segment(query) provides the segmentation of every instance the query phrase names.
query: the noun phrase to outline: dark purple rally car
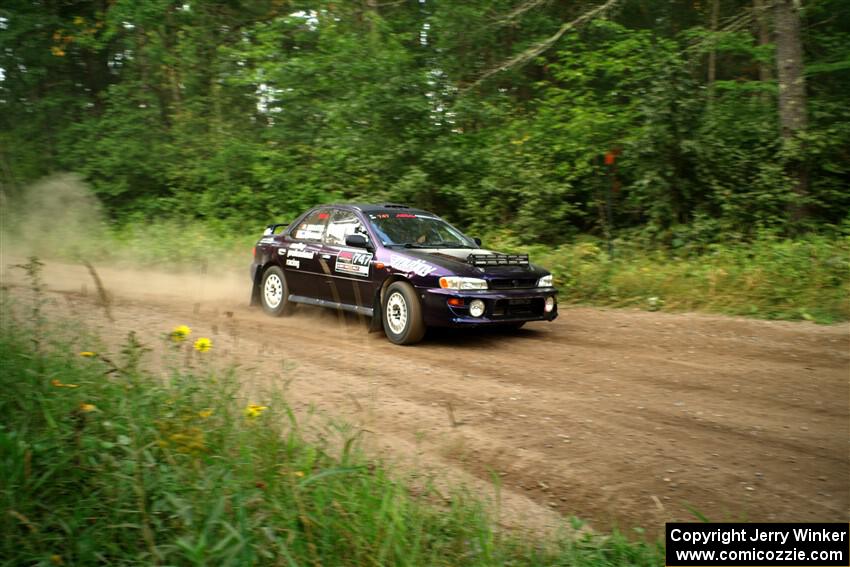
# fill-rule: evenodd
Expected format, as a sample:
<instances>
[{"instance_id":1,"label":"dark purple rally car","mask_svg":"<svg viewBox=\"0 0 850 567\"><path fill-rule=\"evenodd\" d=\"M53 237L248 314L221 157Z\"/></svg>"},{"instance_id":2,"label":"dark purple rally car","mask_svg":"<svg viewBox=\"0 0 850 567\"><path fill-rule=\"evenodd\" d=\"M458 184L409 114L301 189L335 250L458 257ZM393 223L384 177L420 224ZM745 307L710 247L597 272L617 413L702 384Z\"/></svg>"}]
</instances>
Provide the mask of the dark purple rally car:
<instances>
[{"instance_id":1,"label":"dark purple rally car","mask_svg":"<svg viewBox=\"0 0 850 567\"><path fill-rule=\"evenodd\" d=\"M480 248L480 240L470 238L432 213L395 204L373 205L340 204L315 207L288 225L270 225L256 246L252 266L252 304L260 304L268 314L276 316L286 313L294 303L302 303L336 308L372 317L371 331L383 329L391 343L412 344L421 340L428 326L466 326L495 325L518 328L528 321L553 320L557 315L556 291L549 272L531 264L526 254L513 255L501 254Z\"/></svg>"}]
</instances>

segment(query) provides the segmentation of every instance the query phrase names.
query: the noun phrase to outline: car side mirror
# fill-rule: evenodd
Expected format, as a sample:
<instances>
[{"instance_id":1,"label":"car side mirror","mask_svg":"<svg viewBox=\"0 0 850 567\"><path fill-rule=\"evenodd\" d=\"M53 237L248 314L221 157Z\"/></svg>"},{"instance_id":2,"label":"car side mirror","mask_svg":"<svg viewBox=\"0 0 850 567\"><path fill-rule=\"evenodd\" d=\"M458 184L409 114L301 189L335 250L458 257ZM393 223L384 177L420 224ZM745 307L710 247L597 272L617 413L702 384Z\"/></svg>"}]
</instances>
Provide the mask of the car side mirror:
<instances>
[{"instance_id":1,"label":"car side mirror","mask_svg":"<svg viewBox=\"0 0 850 567\"><path fill-rule=\"evenodd\" d=\"M482 241L480 238L476 237L472 239L474 240L474 241L477 246L482 246Z\"/></svg>"},{"instance_id":2,"label":"car side mirror","mask_svg":"<svg viewBox=\"0 0 850 567\"><path fill-rule=\"evenodd\" d=\"M346 246L358 248L372 249L371 248L367 239L364 235L360 234L351 234L346 236L345 242Z\"/></svg>"}]
</instances>

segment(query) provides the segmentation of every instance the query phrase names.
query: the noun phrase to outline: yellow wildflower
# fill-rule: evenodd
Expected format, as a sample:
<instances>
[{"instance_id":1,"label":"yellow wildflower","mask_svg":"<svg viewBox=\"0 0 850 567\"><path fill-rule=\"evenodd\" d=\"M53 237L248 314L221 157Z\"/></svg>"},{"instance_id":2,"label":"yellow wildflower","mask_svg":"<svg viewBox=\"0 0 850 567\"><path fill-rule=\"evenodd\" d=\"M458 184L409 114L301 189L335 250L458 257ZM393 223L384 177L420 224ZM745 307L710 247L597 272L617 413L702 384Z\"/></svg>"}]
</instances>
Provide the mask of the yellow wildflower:
<instances>
[{"instance_id":1,"label":"yellow wildflower","mask_svg":"<svg viewBox=\"0 0 850 567\"><path fill-rule=\"evenodd\" d=\"M90 412L94 411L97 409L95 405L86 403L81 403L79 407L80 410L87 413Z\"/></svg>"},{"instance_id":2,"label":"yellow wildflower","mask_svg":"<svg viewBox=\"0 0 850 567\"><path fill-rule=\"evenodd\" d=\"M199 417L203 419L207 419L208 418L213 414L213 410L208 408L209 409L205 409L198 412Z\"/></svg>"},{"instance_id":3,"label":"yellow wildflower","mask_svg":"<svg viewBox=\"0 0 850 567\"><path fill-rule=\"evenodd\" d=\"M253 418L261 416L263 412L269 408L267 406L263 406L254 404L250 404L245 408L245 413L246 417Z\"/></svg>"},{"instance_id":4,"label":"yellow wildflower","mask_svg":"<svg viewBox=\"0 0 850 567\"><path fill-rule=\"evenodd\" d=\"M52 385L59 388L63 387L70 388L75 388L79 387L78 385L74 384L65 384L61 382L61 381L57 379L53 379L51 382Z\"/></svg>"},{"instance_id":5,"label":"yellow wildflower","mask_svg":"<svg viewBox=\"0 0 850 567\"><path fill-rule=\"evenodd\" d=\"M201 337L194 342L194 349L200 352L205 352L209 351L212 347L212 342L209 338Z\"/></svg>"},{"instance_id":6,"label":"yellow wildflower","mask_svg":"<svg viewBox=\"0 0 850 567\"><path fill-rule=\"evenodd\" d=\"M55 565L63 565L65 564L63 559L61 555L57 554L53 554L50 558L51 563Z\"/></svg>"},{"instance_id":7,"label":"yellow wildflower","mask_svg":"<svg viewBox=\"0 0 850 567\"><path fill-rule=\"evenodd\" d=\"M299 477L299 478L304 477L304 472L302 471L296 471L292 474L294 474L294 476Z\"/></svg>"},{"instance_id":8,"label":"yellow wildflower","mask_svg":"<svg viewBox=\"0 0 850 567\"><path fill-rule=\"evenodd\" d=\"M83 352L79 352L79 356L83 357L87 357L89 358L97 356L95 352L89 351L81 351Z\"/></svg>"},{"instance_id":9,"label":"yellow wildflower","mask_svg":"<svg viewBox=\"0 0 850 567\"><path fill-rule=\"evenodd\" d=\"M170 337L174 342L181 342L187 338L191 334L191 330L188 326L184 325L179 325L171 332Z\"/></svg>"}]
</instances>

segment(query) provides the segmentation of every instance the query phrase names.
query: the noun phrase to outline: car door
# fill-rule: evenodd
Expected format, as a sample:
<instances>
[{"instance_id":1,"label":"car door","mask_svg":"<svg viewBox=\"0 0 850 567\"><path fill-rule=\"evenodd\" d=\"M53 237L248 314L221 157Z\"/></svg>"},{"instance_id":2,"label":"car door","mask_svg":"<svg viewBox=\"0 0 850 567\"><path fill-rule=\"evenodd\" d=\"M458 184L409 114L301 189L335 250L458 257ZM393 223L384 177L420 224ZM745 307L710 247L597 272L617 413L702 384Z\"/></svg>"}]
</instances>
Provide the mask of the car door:
<instances>
[{"instance_id":1,"label":"car door","mask_svg":"<svg viewBox=\"0 0 850 567\"><path fill-rule=\"evenodd\" d=\"M347 236L353 234L361 234L369 238L368 233L362 221L353 211L342 209L333 209L324 235L322 257L328 261L330 269L330 281L329 290L333 301L350 305L371 307L372 302L371 291L374 287L371 283L373 272L374 255L372 251L361 248L347 247L344 242Z\"/></svg>"},{"instance_id":2,"label":"car door","mask_svg":"<svg viewBox=\"0 0 850 567\"><path fill-rule=\"evenodd\" d=\"M279 250L281 261L291 294L320 299L326 299L328 295L328 267L325 261L323 266L321 255L323 246L322 242L331 210L324 208L313 211L303 218L290 232L288 236L290 241L286 247Z\"/></svg>"}]
</instances>

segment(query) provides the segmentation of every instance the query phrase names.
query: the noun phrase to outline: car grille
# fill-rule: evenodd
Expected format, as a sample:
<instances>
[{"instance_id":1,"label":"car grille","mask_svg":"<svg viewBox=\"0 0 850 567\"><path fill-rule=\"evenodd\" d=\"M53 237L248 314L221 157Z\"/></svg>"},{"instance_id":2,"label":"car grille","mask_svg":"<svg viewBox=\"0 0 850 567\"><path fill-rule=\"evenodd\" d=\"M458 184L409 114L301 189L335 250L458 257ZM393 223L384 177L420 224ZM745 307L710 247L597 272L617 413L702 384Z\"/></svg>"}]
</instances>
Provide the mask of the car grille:
<instances>
[{"instance_id":1,"label":"car grille","mask_svg":"<svg viewBox=\"0 0 850 567\"><path fill-rule=\"evenodd\" d=\"M544 312L544 298L523 298L521 299L501 299L496 301L493 310L493 318L537 317L542 316Z\"/></svg>"},{"instance_id":2,"label":"car grille","mask_svg":"<svg viewBox=\"0 0 850 567\"><path fill-rule=\"evenodd\" d=\"M489 281L489 287L494 290L517 289L535 288L537 283L537 279L517 278L510 279L506 278L499 279L493 279Z\"/></svg>"}]
</instances>

